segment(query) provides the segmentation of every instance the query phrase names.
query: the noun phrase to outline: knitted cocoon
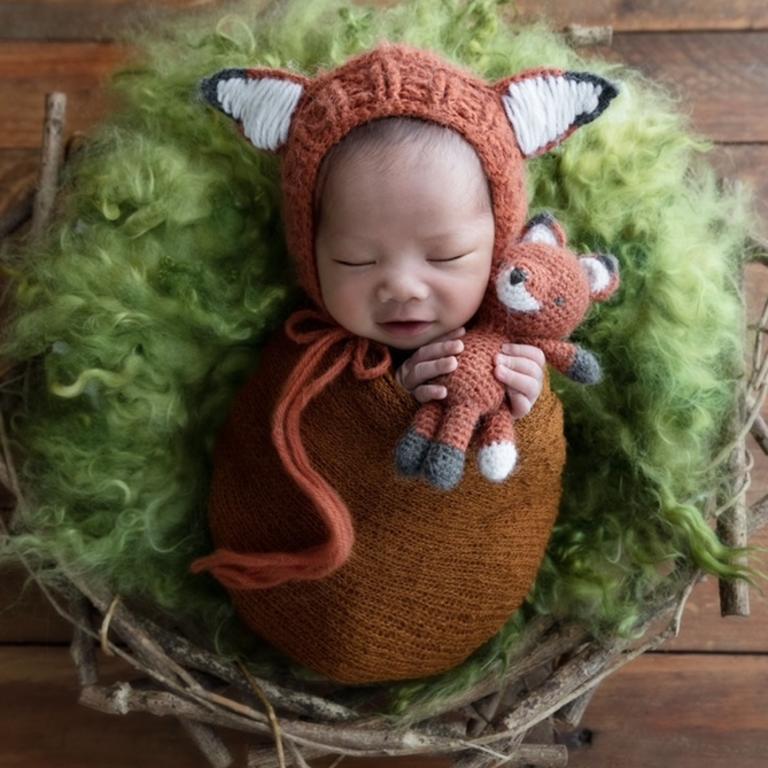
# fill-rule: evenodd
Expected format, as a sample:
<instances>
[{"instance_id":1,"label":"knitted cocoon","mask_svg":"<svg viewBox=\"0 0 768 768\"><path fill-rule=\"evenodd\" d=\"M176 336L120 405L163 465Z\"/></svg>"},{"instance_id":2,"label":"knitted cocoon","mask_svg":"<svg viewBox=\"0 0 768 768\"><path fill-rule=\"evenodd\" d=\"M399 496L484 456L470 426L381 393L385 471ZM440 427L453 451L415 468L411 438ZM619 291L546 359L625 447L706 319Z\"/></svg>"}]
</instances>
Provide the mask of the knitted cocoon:
<instances>
[{"instance_id":1,"label":"knitted cocoon","mask_svg":"<svg viewBox=\"0 0 768 768\"><path fill-rule=\"evenodd\" d=\"M565 452L560 403L547 384L533 411L517 424L522 463L515 475L503 484L489 483L470 462L461 485L449 494L396 475L392 456L394 443L419 406L388 374L371 382L360 382L348 371L324 390L305 411L302 427L307 450L315 465L347 501L355 526L355 544L348 562L334 574L319 580L296 582L265 590L228 590L242 619L250 628L302 664L334 680L355 684L424 677L449 670L495 634L528 595L542 558L559 505ZM280 333L263 348L260 368L240 391L217 442L209 509L211 529L216 546L248 552L293 550L322 542L326 534L311 505L286 474L270 438L269 426L279 387L301 354L301 349Z\"/></svg>"}]
</instances>

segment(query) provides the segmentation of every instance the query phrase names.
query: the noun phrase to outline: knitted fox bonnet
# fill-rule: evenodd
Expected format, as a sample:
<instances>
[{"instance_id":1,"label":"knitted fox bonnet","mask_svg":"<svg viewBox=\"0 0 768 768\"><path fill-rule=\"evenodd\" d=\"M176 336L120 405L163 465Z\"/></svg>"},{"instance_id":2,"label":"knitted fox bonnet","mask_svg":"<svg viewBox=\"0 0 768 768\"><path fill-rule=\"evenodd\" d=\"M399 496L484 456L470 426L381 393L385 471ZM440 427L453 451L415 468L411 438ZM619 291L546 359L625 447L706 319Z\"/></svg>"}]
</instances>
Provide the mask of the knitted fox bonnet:
<instances>
[{"instance_id":1,"label":"knitted fox bonnet","mask_svg":"<svg viewBox=\"0 0 768 768\"><path fill-rule=\"evenodd\" d=\"M376 379L392 367L387 347L356 336L339 326L325 311L319 287L314 250L315 229L313 199L319 167L327 152L357 126L386 117L411 117L433 122L456 130L476 151L490 185L495 224L494 263L498 262L507 244L520 239L528 212L524 172L524 160L552 149L579 127L597 118L618 92L613 85L593 74L547 69L528 70L491 85L427 52L400 45L384 44L312 79L292 72L269 69L226 69L202 81L204 99L237 122L242 133L256 148L279 153L282 161L283 217L287 244L294 261L299 282L318 309L295 312L285 324L288 337L308 347L286 383L274 412L272 438L287 473L310 499L329 533L325 542L296 552L240 553L222 549L193 563L192 572L210 571L225 587L242 590L271 588L289 581L322 579L340 568L348 560L355 536L348 507L332 486L314 469L304 449L299 430L302 412L309 402L349 366L358 379Z\"/></svg>"}]
</instances>

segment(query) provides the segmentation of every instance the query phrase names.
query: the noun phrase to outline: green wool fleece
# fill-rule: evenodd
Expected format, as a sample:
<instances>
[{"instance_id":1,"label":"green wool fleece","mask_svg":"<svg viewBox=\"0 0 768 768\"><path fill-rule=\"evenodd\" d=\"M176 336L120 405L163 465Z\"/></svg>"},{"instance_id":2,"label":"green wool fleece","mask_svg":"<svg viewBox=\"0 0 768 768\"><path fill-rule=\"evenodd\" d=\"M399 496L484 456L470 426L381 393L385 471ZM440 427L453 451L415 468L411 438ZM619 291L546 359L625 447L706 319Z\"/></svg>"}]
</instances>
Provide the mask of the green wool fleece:
<instances>
[{"instance_id":1,"label":"green wool fleece","mask_svg":"<svg viewBox=\"0 0 768 768\"><path fill-rule=\"evenodd\" d=\"M738 283L750 219L748 200L719 184L705 158L712 145L694 134L665 91L622 65L582 58L545 26L519 27L512 9L492 0L415 0L391 9L368 9L334 0L295 0L264 18L246 5L131 36L140 53L112 82L119 104L68 168L59 213L44 238L2 254L2 268L13 277L13 315L5 329L1 354L29 364L25 378L7 381L4 391L16 403L9 424L25 502L0 553L6 564L22 553L53 587L61 582L63 568L106 581L118 594L159 607L224 655L247 659L257 673L313 677L262 645L240 625L223 589L209 579L189 575L189 562L212 550L205 522L212 444L234 394L258 364L260 345L294 307L298 294L280 235L278 160L254 150L196 96L199 79L225 67L288 67L312 75L386 39L428 48L492 81L532 66L590 70L620 84L620 95L603 116L528 166L531 215L548 208L564 224L574 251L610 251L620 259L622 287L615 299L594 309L575 337L599 356L606 376L602 385L584 388L553 374L553 383L564 402L569 450L562 509L538 580L526 605L492 641L456 670L432 680L382 686L392 716L406 716L409 705L434 703L465 686L513 652L531 619L541 613L583 622L598 636L631 632L648 600L672 578L661 574L698 567L721 577L745 576L702 516L704 501L723 479L723 465L713 465L733 402L743 345Z\"/></svg>"}]
</instances>

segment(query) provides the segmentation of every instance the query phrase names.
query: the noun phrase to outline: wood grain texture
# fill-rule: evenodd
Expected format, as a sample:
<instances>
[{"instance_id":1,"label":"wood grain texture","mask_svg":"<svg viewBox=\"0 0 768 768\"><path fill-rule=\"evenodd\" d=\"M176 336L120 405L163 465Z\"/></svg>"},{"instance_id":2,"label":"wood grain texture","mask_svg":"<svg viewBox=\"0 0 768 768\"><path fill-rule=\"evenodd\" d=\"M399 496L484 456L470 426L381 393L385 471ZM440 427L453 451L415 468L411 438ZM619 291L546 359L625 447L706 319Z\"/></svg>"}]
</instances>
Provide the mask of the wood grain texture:
<instances>
[{"instance_id":1,"label":"wood grain texture","mask_svg":"<svg viewBox=\"0 0 768 768\"><path fill-rule=\"evenodd\" d=\"M610 25L617 31L648 31L743 30L768 28L768 6L761 0L738 0L726 4L718 0L607 0L520 0L517 5L524 17L551 19L555 27L562 27L572 23L590 26Z\"/></svg>"},{"instance_id":2,"label":"wood grain texture","mask_svg":"<svg viewBox=\"0 0 768 768\"><path fill-rule=\"evenodd\" d=\"M573 768L646 768L659 765L688 768L764 768L768 741L768 687L757 683L768 679L768 657L746 655L646 654L603 682L587 711L580 727L591 730L592 746L571 750L569 765ZM205 764L175 721L137 714L118 717L90 711L77 704L77 682L65 648L20 648L0 647L0 720L3 724L2 765L30 768L46 765L55 768L136 768L160 768L168 765L205 768ZM439 757L344 761L351 768L448 768L448 761ZM126 679L124 663L100 658L100 666L106 681ZM240 766L244 764L245 738L231 733L227 741Z\"/></svg>"},{"instance_id":3,"label":"wood grain texture","mask_svg":"<svg viewBox=\"0 0 768 768\"><path fill-rule=\"evenodd\" d=\"M22 40L109 40L123 35L127 28L137 23L151 24L163 21L176 14L191 14L224 4L218 0L164 0L157 2L144 0L0 0L0 38Z\"/></svg>"},{"instance_id":4,"label":"wood grain texture","mask_svg":"<svg viewBox=\"0 0 768 768\"><path fill-rule=\"evenodd\" d=\"M5 768L134 768L210 768L176 720L138 713L121 716L108 715L88 709L78 704L79 686L66 648L44 647L0 648L0 733L3 742L0 748L0 764ZM450 761L438 758L409 757L396 759L346 759L343 765L356 768L448 768ZM135 679L131 668L119 660L108 659L99 653L99 666L102 683ZM226 732L224 738L235 759L234 766L245 766L248 737L236 732ZM329 765L329 758L312 763L318 766Z\"/></svg>"},{"instance_id":5,"label":"wood grain texture","mask_svg":"<svg viewBox=\"0 0 768 768\"><path fill-rule=\"evenodd\" d=\"M634 31L749 30L768 29L768 5L762 0L738 0L725 4L718 0L682 0L672 3L667 0L596 0L588 3L583 0L521 0L516 4L522 20L548 19L555 28L562 28L571 23L593 26L610 25L617 31ZM155 19L224 7L224 0L63 0L0 0L0 38L23 40L100 40L115 39L137 16L141 18L148 10ZM363 5L390 5L392 0L366 0ZM252 0L261 8L268 0Z\"/></svg>"},{"instance_id":6,"label":"wood grain texture","mask_svg":"<svg viewBox=\"0 0 768 768\"><path fill-rule=\"evenodd\" d=\"M4 232L13 230L31 209L40 164L39 153L33 150L0 150L0 241Z\"/></svg>"},{"instance_id":7,"label":"wood grain texture","mask_svg":"<svg viewBox=\"0 0 768 768\"><path fill-rule=\"evenodd\" d=\"M665 85L680 98L682 111L691 115L694 129L711 139L721 142L768 142L768 34L763 32L726 33L646 33L615 35L613 48L597 48L594 53L608 59L623 62Z\"/></svg>"},{"instance_id":8,"label":"wood grain texture","mask_svg":"<svg viewBox=\"0 0 768 768\"><path fill-rule=\"evenodd\" d=\"M90 128L109 108L109 102L102 87L110 72L128 59L128 50L113 44L87 43L0 43L0 149L27 149L41 147L45 93L61 90L67 94L69 107L68 134Z\"/></svg>"},{"instance_id":9,"label":"wood grain texture","mask_svg":"<svg viewBox=\"0 0 768 768\"><path fill-rule=\"evenodd\" d=\"M732 34L629 34L616 36L613 49L596 49L593 55L624 61L665 84L681 96L681 111L691 114L694 130L719 142L768 143L768 32ZM109 43L60 43L0 42L0 148L31 148L40 146L44 94L55 89L67 92L70 105L70 130L85 130L108 111L101 87L110 72L128 57L128 49Z\"/></svg>"},{"instance_id":10,"label":"wood grain texture","mask_svg":"<svg viewBox=\"0 0 768 768\"><path fill-rule=\"evenodd\" d=\"M649 768L653 766L672 766L676 768L765 768L768 740L768 656L755 656L646 654L605 681L598 690L580 725L592 733L592 746L570 753L569 768Z\"/></svg>"}]
</instances>

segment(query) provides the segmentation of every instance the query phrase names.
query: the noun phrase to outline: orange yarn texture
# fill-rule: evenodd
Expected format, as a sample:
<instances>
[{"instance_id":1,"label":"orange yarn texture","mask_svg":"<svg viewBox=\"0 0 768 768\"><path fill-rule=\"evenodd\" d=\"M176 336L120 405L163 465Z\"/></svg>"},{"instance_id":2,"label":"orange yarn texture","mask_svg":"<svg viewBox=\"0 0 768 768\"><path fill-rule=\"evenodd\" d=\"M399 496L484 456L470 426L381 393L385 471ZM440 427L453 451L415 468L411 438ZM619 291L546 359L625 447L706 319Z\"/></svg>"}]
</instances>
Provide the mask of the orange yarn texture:
<instances>
[{"instance_id":1,"label":"orange yarn texture","mask_svg":"<svg viewBox=\"0 0 768 768\"><path fill-rule=\"evenodd\" d=\"M420 677L449 670L496 633L523 601L534 581L557 514L565 454L561 405L547 383L532 412L516 424L521 456L520 469L504 484L488 483L469 459L463 483L449 494L395 474L393 445L413 416L419 404L397 384L390 372L371 381L359 381L349 367L308 405L301 420L302 437L311 462L347 502L355 526L355 544L345 565L325 579L289 583L267 590L229 588L240 618L255 632L299 662L335 680L355 684ZM305 350L280 333L263 350L259 368L238 395L216 445L209 521L216 546L250 553L299 550L324 544L328 533L312 504L289 477L271 441L270 424L280 388Z\"/></svg>"}]
</instances>

